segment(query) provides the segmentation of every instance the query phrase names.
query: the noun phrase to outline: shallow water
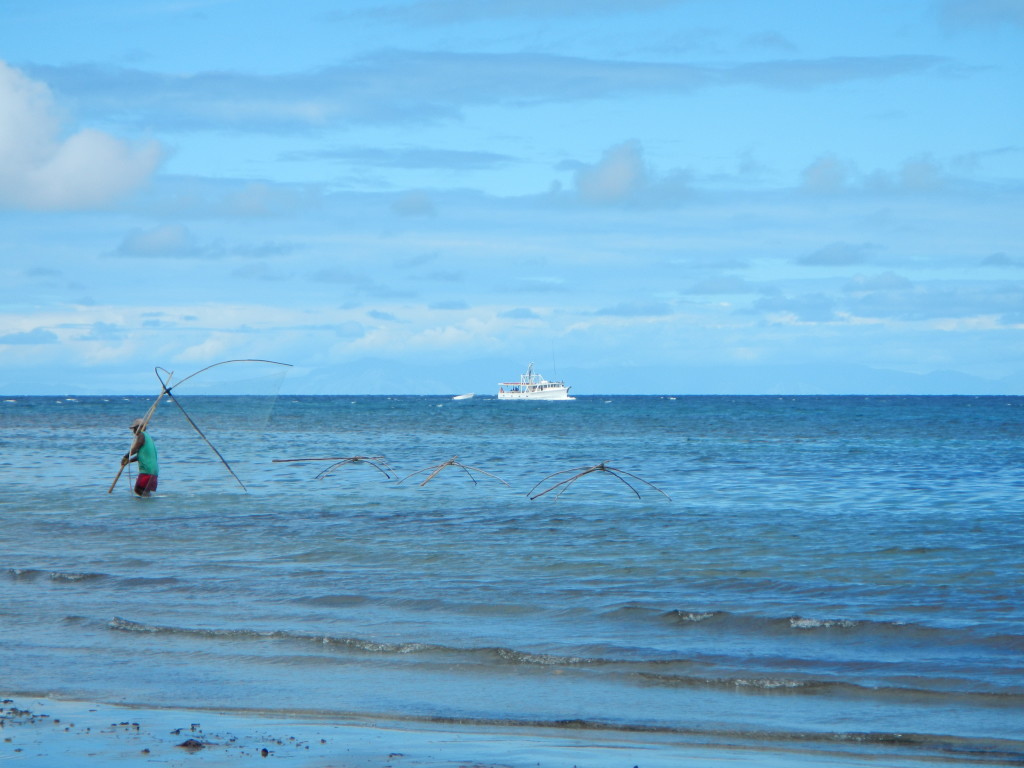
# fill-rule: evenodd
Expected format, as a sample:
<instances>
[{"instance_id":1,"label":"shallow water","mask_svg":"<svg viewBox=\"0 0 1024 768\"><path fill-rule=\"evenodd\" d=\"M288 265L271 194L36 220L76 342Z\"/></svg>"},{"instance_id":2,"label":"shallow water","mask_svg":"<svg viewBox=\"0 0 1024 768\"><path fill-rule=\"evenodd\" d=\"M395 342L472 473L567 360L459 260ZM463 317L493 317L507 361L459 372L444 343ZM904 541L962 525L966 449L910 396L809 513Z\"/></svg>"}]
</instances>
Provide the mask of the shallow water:
<instances>
[{"instance_id":1,"label":"shallow water","mask_svg":"<svg viewBox=\"0 0 1024 768\"><path fill-rule=\"evenodd\" d=\"M181 401L248 488L243 490L170 404L161 405L149 428L161 454L160 489L153 499L134 499L126 478L106 493L130 437L125 426L150 405L150 398L10 398L0 402L0 659L6 691L161 706L205 705L261 709L657 731L712 742L818 743L883 752L1024 761L1024 525L1021 521L1024 397L583 397L568 403L519 403L427 397L181 397ZM382 460L344 464L316 479L333 462L275 463L274 459L383 456ZM630 474L595 471L531 501L534 494L601 462Z\"/></svg>"}]
</instances>

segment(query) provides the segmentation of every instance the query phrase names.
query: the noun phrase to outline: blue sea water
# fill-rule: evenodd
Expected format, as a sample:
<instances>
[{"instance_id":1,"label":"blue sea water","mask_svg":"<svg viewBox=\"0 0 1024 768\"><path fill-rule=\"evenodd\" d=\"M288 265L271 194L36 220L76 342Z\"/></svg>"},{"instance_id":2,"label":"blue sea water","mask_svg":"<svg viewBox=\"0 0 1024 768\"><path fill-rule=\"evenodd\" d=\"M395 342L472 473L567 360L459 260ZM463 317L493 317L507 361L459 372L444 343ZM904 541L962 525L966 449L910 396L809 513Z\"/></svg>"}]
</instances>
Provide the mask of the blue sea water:
<instances>
[{"instance_id":1,"label":"blue sea water","mask_svg":"<svg viewBox=\"0 0 1024 768\"><path fill-rule=\"evenodd\" d=\"M647 734L681 743L767 745L911 759L1016 764L1024 763L1024 397L582 397L563 403L500 402L491 397L282 397L180 397L181 402L245 484L237 483L171 403L160 404L149 428L161 455L160 487L152 499L134 498L127 474L107 493L131 437L126 425L151 405L147 397L0 397L0 692L162 707L205 706L327 716L560 728L574 733Z\"/></svg>"}]
</instances>

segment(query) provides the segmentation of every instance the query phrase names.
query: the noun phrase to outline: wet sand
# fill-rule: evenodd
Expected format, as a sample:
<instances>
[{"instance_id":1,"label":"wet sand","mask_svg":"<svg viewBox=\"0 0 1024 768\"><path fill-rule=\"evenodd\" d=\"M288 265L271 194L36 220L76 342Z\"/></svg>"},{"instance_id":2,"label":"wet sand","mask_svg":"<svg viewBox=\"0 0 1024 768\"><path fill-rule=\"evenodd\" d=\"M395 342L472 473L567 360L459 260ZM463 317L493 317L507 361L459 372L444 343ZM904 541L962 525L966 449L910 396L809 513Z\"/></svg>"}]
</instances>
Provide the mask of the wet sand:
<instances>
[{"instance_id":1,"label":"wet sand","mask_svg":"<svg viewBox=\"0 0 1024 768\"><path fill-rule=\"evenodd\" d=\"M41 768L90 768L102 766L204 766L274 765L307 768L667 768L686 766L714 768L806 768L810 766L878 766L877 757L687 743L645 734L588 732L582 736L549 728L493 727L322 718L196 709L157 709L17 696L4 698L0 711L0 763ZM885 765L904 765L901 759Z\"/></svg>"}]
</instances>

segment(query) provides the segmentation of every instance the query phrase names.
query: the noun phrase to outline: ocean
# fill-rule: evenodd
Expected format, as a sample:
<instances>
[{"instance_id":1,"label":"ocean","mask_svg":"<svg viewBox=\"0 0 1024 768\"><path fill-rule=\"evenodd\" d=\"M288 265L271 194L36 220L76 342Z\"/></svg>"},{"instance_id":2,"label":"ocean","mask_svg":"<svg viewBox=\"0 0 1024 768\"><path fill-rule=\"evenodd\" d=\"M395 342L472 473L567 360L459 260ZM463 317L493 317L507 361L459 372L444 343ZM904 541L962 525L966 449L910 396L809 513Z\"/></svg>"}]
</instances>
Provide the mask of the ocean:
<instances>
[{"instance_id":1,"label":"ocean","mask_svg":"<svg viewBox=\"0 0 1024 768\"><path fill-rule=\"evenodd\" d=\"M891 766L900 761L1024 765L1024 397L751 397L581 396L570 402L506 402L490 397L180 396L180 402L239 477L237 482L171 402L161 403L150 424L162 466L156 495L134 498L128 473L107 493L131 438L127 426L148 409L153 397L0 397L0 693L157 707L202 707L331 718L558 729L576 736L689 745L734 745L858 756Z\"/></svg>"}]
</instances>

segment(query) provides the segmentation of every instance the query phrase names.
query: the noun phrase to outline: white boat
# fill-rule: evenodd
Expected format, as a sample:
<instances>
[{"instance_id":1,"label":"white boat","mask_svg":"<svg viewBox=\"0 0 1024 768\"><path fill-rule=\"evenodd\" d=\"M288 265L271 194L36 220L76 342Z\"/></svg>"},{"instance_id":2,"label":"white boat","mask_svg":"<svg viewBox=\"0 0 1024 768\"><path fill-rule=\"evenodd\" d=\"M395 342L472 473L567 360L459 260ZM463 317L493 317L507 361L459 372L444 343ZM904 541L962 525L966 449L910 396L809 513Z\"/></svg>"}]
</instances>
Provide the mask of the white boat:
<instances>
[{"instance_id":1,"label":"white boat","mask_svg":"<svg viewBox=\"0 0 1024 768\"><path fill-rule=\"evenodd\" d=\"M472 399L474 397L474 393L464 393L466 394L455 395L452 399L456 401Z\"/></svg>"},{"instance_id":2,"label":"white boat","mask_svg":"<svg viewBox=\"0 0 1024 768\"><path fill-rule=\"evenodd\" d=\"M539 374L534 372L533 363L530 363L526 373L521 375L519 382L509 382L499 383L497 399L516 400L575 400L568 395L570 387L565 385L563 381L552 382L545 379Z\"/></svg>"}]
</instances>

